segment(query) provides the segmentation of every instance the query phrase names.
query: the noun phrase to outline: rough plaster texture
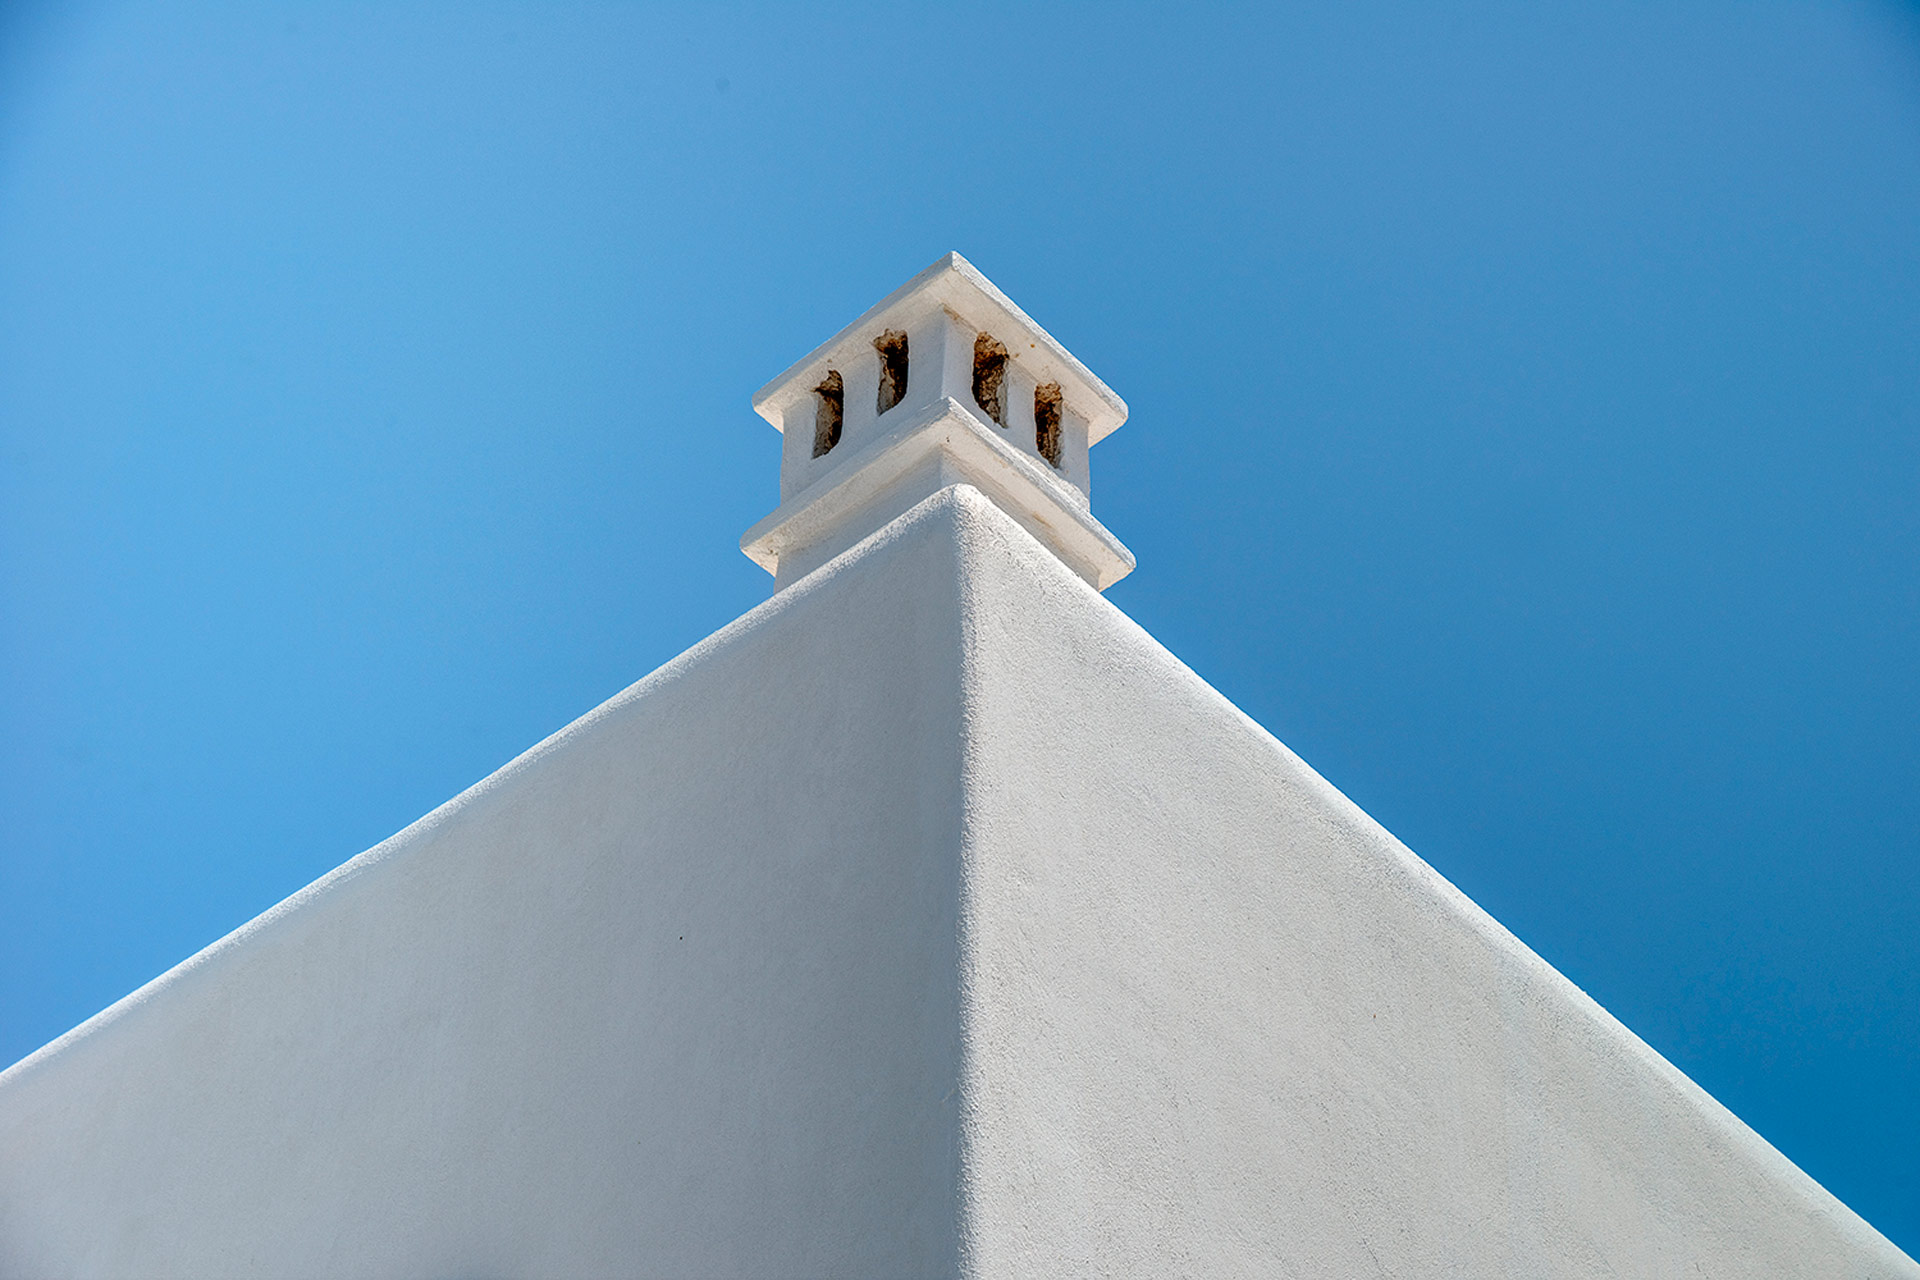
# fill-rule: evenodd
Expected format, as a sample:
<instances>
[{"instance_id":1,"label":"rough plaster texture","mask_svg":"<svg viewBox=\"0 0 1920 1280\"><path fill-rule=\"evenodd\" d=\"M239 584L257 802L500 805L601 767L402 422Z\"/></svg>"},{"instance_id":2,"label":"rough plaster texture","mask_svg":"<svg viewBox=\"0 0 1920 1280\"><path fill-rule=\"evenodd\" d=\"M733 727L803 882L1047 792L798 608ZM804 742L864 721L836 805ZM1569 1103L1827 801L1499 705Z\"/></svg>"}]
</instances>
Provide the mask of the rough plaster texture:
<instances>
[{"instance_id":1,"label":"rough plaster texture","mask_svg":"<svg viewBox=\"0 0 1920 1280\"><path fill-rule=\"evenodd\" d=\"M0 1077L0 1272L9 1275L575 1275L1920 1276L1914 1264L1622 1027L1142 632L975 490L951 487L436 812Z\"/></svg>"},{"instance_id":2,"label":"rough plaster texture","mask_svg":"<svg viewBox=\"0 0 1920 1280\"><path fill-rule=\"evenodd\" d=\"M1920 1268L1533 953L1283 746L1028 540L983 535L972 541L962 599L967 668L962 940L964 1254L970 1273L1305 1276L1920 1276Z\"/></svg>"}]
</instances>

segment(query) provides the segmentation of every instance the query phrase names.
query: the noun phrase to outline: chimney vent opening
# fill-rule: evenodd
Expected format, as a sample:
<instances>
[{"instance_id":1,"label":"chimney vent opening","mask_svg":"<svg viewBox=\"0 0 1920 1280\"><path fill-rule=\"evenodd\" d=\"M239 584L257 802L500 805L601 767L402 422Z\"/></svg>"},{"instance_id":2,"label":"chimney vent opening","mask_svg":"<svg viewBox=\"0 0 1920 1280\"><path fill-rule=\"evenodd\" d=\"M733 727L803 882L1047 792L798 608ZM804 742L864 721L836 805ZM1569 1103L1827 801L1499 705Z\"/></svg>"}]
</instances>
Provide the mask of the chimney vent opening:
<instances>
[{"instance_id":1,"label":"chimney vent opening","mask_svg":"<svg viewBox=\"0 0 1920 1280\"><path fill-rule=\"evenodd\" d=\"M975 401L997 425L1006 426L1003 388L1008 357L1007 347L983 331L977 335L974 347L974 359L972 389Z\"/></svg>"},{"instance_id":2,"label":"chimney vent opening","mask_svg":"<svg viewBox=\"0 0 1920 1280\"><path fill-rule=\"evenodd\" d=\"M814 390L817 398L813 455L816 458L826 455L839 441L844 417L844 381L839 371L829 370L820 384Z\"/></svg>"},{"instance_id":3,"label":"chimney vent opening","mask_svg":"<svg viewBox=\"0 0 1920 1280\"><path fill-rule=\"evenodd\" d=\"M1036 387L1034 409L1037 450L1056 471L1061 465L1061 422L1063 403L1060 384L1051 382Z\"/></svg>"},{"instance_id":4,"label":"chimney vent opening","mask_svg":"<svg viewBox=\"0 0 1920 1280\"><path fill-rule=\"evenodd\" d=\"M875 339L873 344L881 359L881 365L877 401L877 412L882 414L901 402L907 390L909 369L908 350L908 336L904 331L889 329Z\"/></svg>"}]
</instances>

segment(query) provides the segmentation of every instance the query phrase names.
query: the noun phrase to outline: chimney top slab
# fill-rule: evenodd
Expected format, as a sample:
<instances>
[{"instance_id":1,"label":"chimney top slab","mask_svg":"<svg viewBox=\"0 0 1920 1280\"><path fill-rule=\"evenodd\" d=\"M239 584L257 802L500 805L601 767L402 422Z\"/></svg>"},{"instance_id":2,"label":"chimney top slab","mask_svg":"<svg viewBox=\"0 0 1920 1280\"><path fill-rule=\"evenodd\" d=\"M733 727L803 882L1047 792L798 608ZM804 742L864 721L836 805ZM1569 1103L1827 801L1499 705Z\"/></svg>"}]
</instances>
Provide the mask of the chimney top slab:
<instances>
[{"instance_id":1,"label":"chimney top slab","mask_svg":"<svg viewBox=\"0 0 1920 1280\"><path fill-rule=\"evenodd\" d=\"M1037 383L1056 382L1086 418L1090 445L1099 442L1125 422L1129 411L1125 402L958 252L948 252L774 379L753 396L753 409L778 429L785 430L783 407L812 393L828 371L855 354L864 355L875 333L904 326L898 321L930 304L942 307L981 332L992 333L1008 346L1012 360L1028 369Z\"/></svg>"}]
</instances>

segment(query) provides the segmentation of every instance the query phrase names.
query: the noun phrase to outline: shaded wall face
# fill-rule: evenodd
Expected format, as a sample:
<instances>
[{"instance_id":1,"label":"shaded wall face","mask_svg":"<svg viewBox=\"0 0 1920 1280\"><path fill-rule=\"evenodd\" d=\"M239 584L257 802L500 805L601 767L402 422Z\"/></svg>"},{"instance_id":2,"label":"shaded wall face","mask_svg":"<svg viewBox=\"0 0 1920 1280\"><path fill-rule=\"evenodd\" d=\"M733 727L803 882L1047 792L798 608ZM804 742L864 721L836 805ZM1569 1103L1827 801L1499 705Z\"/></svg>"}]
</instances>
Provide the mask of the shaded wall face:
<instances>
[{"instance_id":1,"label":"shaded wall face","mask_svg":"<svg viewBox=\"0 0 1920 1280\"><path fill-rule=\"evenodd\" d=\"M856 574L824 576L737 624L464 796L201 956L0 1083L0 1274L926 1274L950 1271L954 1255L956 1027L957 633L952 539L920 537L878 547Z\"/></svg>"}]
</instances>

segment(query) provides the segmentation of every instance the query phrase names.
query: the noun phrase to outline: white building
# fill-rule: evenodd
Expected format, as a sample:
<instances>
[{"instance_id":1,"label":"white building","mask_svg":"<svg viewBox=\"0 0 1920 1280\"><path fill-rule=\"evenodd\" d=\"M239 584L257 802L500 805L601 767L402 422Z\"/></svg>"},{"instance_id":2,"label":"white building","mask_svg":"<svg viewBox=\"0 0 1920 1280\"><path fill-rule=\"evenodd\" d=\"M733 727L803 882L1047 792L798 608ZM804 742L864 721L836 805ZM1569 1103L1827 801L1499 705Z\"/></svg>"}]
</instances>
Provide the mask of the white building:
<instances>
[{"instance_id":1,"label":"white building","mask_svg":"<svg viewBox=\"0 0 1920 1280\"><path fill-rule=\"evenodd\" d=\"M1917 1277L1920 1268L1563 978L1097 594L1134 562L1089 511L1088 448L1124 420L1123 403L959 257L944 258L769 386L754 403L785 435L780 508L742 542L777 577L774 597L449 803L0 1075L0 1275L9 1276L1760 1276Z\"/></svg>"}]
</instances>

